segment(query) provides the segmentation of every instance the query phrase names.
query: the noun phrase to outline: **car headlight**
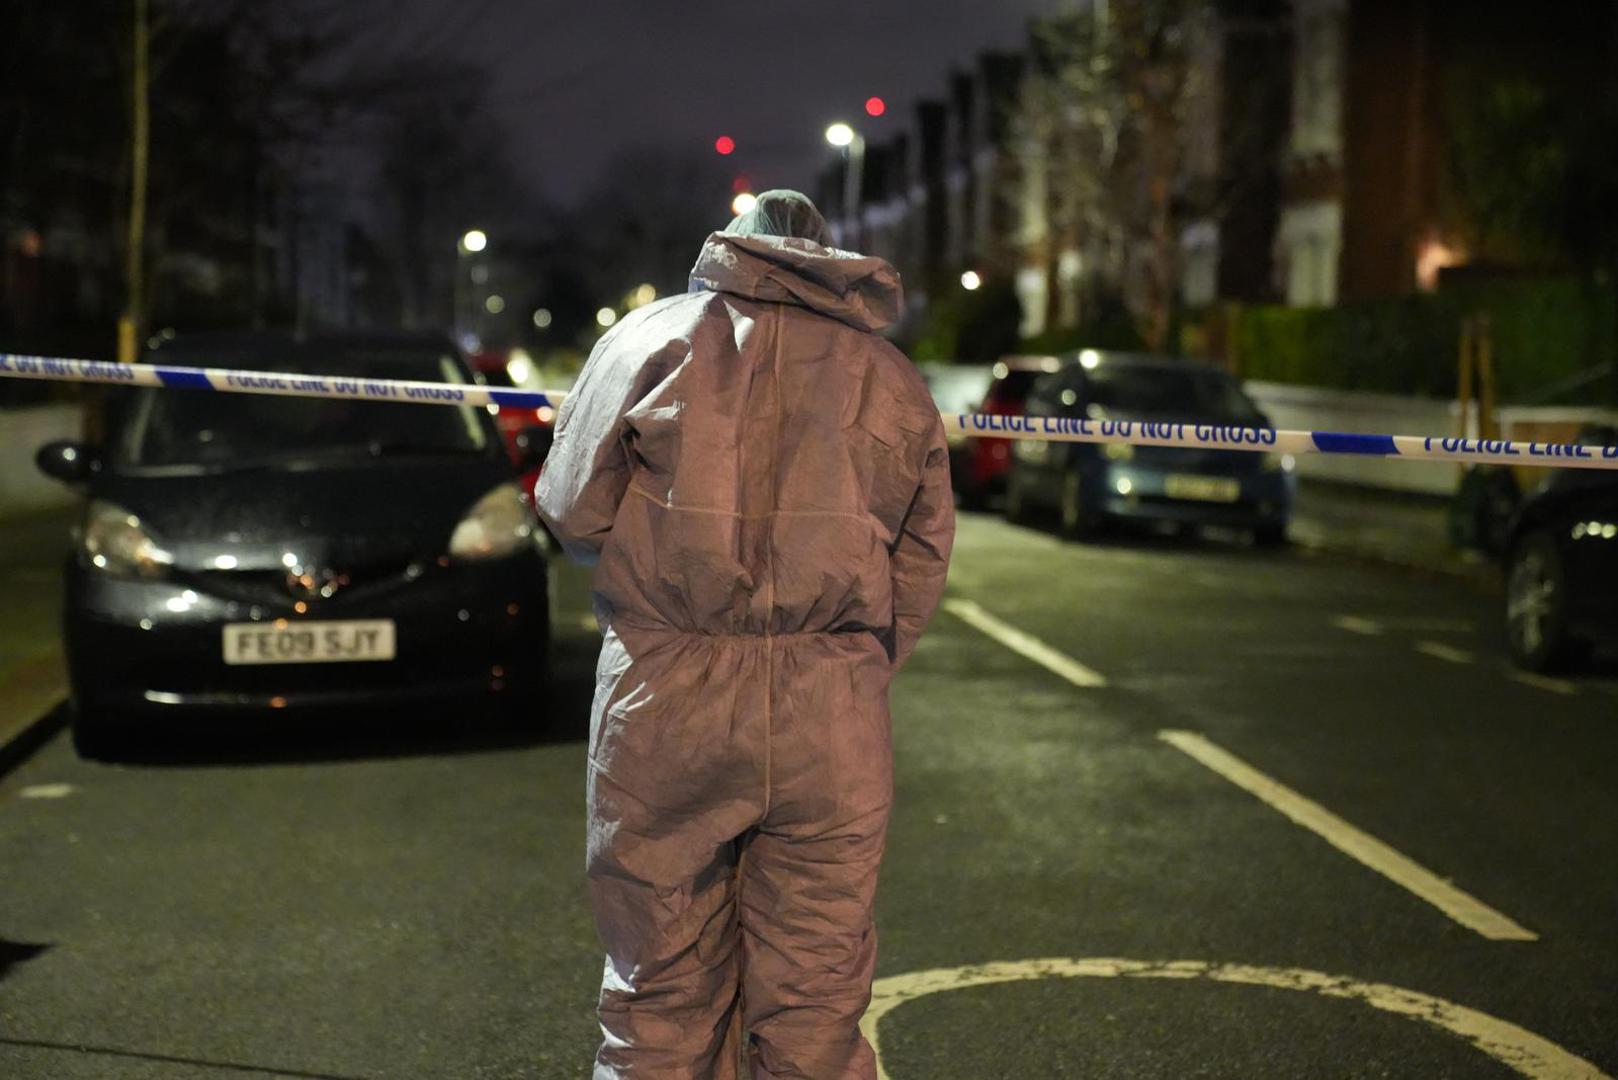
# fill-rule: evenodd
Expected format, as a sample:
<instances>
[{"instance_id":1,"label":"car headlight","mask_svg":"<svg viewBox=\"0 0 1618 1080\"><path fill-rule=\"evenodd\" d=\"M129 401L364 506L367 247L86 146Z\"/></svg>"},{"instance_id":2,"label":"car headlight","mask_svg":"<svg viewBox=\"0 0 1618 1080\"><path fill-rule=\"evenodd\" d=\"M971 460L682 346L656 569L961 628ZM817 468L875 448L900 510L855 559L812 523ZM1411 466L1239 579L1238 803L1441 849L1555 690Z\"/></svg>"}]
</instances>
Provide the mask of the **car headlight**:
<instances>
[{"instance_id":1,"label":"car headlight","mask_svg":"<svg viewBox=\"0 0 1618 1080\"><path fill-rule=\"evenodd\" d=\"M501 557L512 553L531 540L534 532L531 512L523 502L517 484L505 483L496 487L479 499L457 525L450 539L449 554L456 559L477 560Z\"/></svg>"},{"instance_id":2,"label":"car headlight","mask_svg":"<svg viewBox=\"0 0 1618 1080\"><path fill-rule=\"evenodd\" d=\"M97 499L88 504L81 543L83 554L92 568L111 574L126 576L157 577L164 574L173 561L172 555L161 546L137 516L126 509L113 503Z\"/></svg>"},{"instance_id":3,"label":"car headlight","mask_svg":"<svg viewBox=\"0 0 1618 1080\"><path fill-rule=\"evenodd\" d=\"M1263 461L1263 470L1267 472L1292 472L1295 467L1295 460L1292 454L1269 452L1264 454Z\"/></svg>"},{"instance_id":4,"label":"car headlight","mask_svg":"<svg viewBox=\"0 0 1618 1080\"><path fill-rule=\"evenodd\" d=\"M1110 443L1102 445L1102 454L1107 460L1116 461L1131 461L1135 455L1135 448L1132 444L1114 443Z\"/></svg>"}]
</instances>

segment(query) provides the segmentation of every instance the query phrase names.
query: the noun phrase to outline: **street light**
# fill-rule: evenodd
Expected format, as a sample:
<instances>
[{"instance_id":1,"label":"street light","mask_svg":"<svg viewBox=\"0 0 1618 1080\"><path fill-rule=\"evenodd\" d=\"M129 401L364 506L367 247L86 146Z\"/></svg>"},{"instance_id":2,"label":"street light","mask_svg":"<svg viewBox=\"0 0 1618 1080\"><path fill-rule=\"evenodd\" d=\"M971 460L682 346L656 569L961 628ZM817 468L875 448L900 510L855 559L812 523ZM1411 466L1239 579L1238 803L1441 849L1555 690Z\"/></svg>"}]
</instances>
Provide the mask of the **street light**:
<instances>
[{"instance_id":1,"label":"street light","mask_svg":"<svg viewBox=\"0 0 1618 1080\"><path fill-rule=\"evenodd\" d=\"M736 195L731 204L732 213L736 216L742 216L755 208L757 201L756 196L749 192L741 192Z\"/></svg>"},{"instance_id":2,"label":"street light","mask_svg":"<svg viewBox=\"0 0 1618 1080\"><path fill-rule=\"evenodd\" d=\"M465 262L468 256L483 252L488 244L488 235L480 229L470 229L459 238L457 244L457 260L453 282L453 320L457 331L464 331L476 317L476 295L468 297L465 280L469 275ZM474 266L469 270L474 284L481 284L487 274L486 268ZM481 281L477 276L480 270L484 276Z\"/></svg>"},{"instance_id":3,"label":"street light","mask_svg":"<svg viewBox=\"0 0 1618 1080\"><path fill-rule=\"evenodd\" d=\"M962 287L968 291L974 291L981 287L982 283L982 278L975 270L967 270L961 274L960 281Z\"/></svg>"},{"instance_id":4,"label":"street light","mask_svg":"<svg viewBox=\"0 0 1618 1080\"><path fill-rule=\"evenodd\" d=\"M830 125L825 132L825 140L833 146L841 148L850 146L855 140L857 136L853 128L849 124L838 122Z\"/></svg>"},{"instance_id":5,"label":"street light","mask_svg":"<svg viewBox=\"0 0 1618 1080\"><path fill-rule=\"evenodd\" d=\"M616 311L610 307L601 307L596 314L596 320L599 326L606 328L610 327L616 322L618 317Z\"/></svg>"},{"instance_id":6,"label":"street light","mask_svg":"<svg viewBox=\"0 0 1618 1080\"><path fill-rule=\"evenodd\" d=\"M547 328L551 325L553 318L552 312L547 308L542 307L533 311L532 320L535 327L542 330Z\"/></svg>"},{"instance_id":7,"label":"street light","mask_svg":"<svg viewBox=\"0 0 1618 1080\"><path fill-rule=\"evenodd\" d=\"M842 150L845 160L845 187L843 203L843 215L848 224L848 235L838 238L846 247L857 249L860 245L861 207L860 208L865 140L856 130L847 123L839 121L832 124L825 130L825 139L831 145Z\"/></svg>"},{"instance_id":8,"label":"street light","mask_svg":"<svg viewBox=\"0 0 1618 1080\"><path fill-rule=\"evenodd\" d=\"M464 251L471 253L480 253L487 247L488 238L486 233L478 229L473 229L466 232L461 239L461 246Z\"/></svg>"}]
</instances>

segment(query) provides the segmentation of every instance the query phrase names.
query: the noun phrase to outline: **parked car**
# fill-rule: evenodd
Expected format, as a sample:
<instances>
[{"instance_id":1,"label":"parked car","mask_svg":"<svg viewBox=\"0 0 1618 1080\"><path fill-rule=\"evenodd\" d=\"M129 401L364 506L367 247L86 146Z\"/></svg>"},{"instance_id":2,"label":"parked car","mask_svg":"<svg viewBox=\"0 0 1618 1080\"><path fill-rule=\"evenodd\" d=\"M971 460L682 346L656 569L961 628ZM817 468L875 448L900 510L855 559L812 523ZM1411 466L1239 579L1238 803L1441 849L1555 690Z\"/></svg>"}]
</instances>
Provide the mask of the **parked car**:
<instances>
[{"instance_id":1,"label":"parked car","mask_svg":"<svg viewBox=\"0 0 1618 1080\"><path fill-rule=\"evenodd\" d=\"M1512 661L1529 671L1541 672L1576 665L1595 645L1618 645L1618 475L1606 471L1563 469L1550 473L1543 484L1523 502L1508 532L1504 561L1505 580L1504 619ZM1618 429L1599 425L1582 431L1578 441L1587 445L1618 446Z\"/></svg>"},{"instance_id":2,"label":"parked car","mask_svg":"<svg viewBox=\"0 0 1618 1080\"><path fill-rule=\"evenodd\" d=\"M526 501L530 502L545 457L553 441L556 410L549 406L534 407L502 405L495 412L496 423L513 464L522 470L520 488ZM479 384L501 389L533 389L528 383L533 371L533 363L523 351L496 350L473 353L470 358L475 380Z\"/></svg>"},{"instance_id":3,"label":"parked car","mask_svg":"<svg viewBox=\"0 0 1618 1080\"><path fill-rule=\"evenodd\" d=\"M532 511L519 499L516 478L490 414L477 407L210 393L181 389L123 389L110 401L100 445L51 442L36 455L43 472L86 489L87 504L65 575L64 635L73 704L73 735L82 755L107 756L129 745L145 724L160 717L367 705L408 706L524 699L543 677L548 640L547 570ZM467 383L472 373L448 338L323 336L304 339L257 333L174 339L152 358L161 363L342 376Z\"/></svg>"},{"instance_id":4,"label":"parked car","mask_svg":"<svg viewBox=\"0 0 1618 1080\"><path fill-rule=\"evenodd\" d=\"M980 509L1005 493L1012 460L1012 440L992 437L973 437L967 441L963 464L954 479L956 492L963 506ZM1062 363L1056 356L1006 356L992 366L991 379L976 410L985 414L1022 415L1029 392L1041 375L1057 371Z\"/></svg>"},{"instance_id":5,"label":"parked car","mask_svg":"<svg viewBox=\"0 0 1618 1080\"><path fill-rule=\"evenodd\" d=\"M920 363L919 367L927 383L936 405L941 413L974 413L979 410L994 378L992 365L979 364ZM976 440L963 435L951 433L948 437L952 484L958 498L964 504L968 502L964 495L969 486Z\"/></svg>"},{"instance_id":6,"label":"parked car","mask_svg":"<svg viewBox=\"0 0 1618 1080\"><path fill-rule=\"evenodd\" d=\"M1086 539L1118 520L1162 521L1189 526L1218 525L1248 529L1262 546L1284 543L1295 491L1292 459L1282 454L1162 447L1070 443L1018 440L1006 497L1007 516L1020 520L1038 508L1057 511L1064 535ZM1067 360L1056 373L1042 377L1029 394L1026 408L1029 415L1267 427L1270 422L1232 376L1196 361L1087 350Z\"/></svg>"}]
</instances>

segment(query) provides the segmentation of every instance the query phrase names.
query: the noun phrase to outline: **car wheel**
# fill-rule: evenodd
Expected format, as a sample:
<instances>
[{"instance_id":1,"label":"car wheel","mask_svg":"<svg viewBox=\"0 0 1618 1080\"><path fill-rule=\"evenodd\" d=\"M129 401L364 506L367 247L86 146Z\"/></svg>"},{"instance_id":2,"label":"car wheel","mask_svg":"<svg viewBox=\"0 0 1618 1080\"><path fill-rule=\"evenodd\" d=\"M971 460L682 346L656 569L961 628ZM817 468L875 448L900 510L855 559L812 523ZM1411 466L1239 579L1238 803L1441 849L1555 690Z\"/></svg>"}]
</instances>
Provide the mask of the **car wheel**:
<instances>
[{"instance_id":1,"label":"car wheel","mask_svg":"<svg viewBox=\"0 0 1618 1080\"><path fill-rule=\"evenodd\" d=\"M1253 531L1253 538L1256 546L1264 548L1277 548L1285 546L1288 542L1287 527L1285 522L1265 523L1255 527Z\"/></svg>"},{"instance_id":2,"label":"car wheel","mask_svg":"<svg viewBox=\"0 0 1618 1080\"><path fill-rule=\"evenodd\" d=\"M1030 522L1031 510L1023 483L1017 472L1013 470L1007 479L1004 501L1004 511L1006 519L1013 524L1025 525Z\"/></svg>"},{"instance_id":3,"label":"car wheel","mask_svg":"<svg viewBox=\"0 0 1618 1080\"><path fill-rule=\"evenodd\" d=\"M1578 652L1579 644L1567 631L1568 586L1564 559L1551 534L1536 530L1520 540L1512 550L1508 562L1506 589L1506 621L1510 652L1515 663L1530 671L1543 672L1564 665Z\"/></svg>"},{"instance_id":4,"label":"car wheel","mask_svg":"<svg viewBox=\"0 0 1618 1080\"><path fill-rule=\"evenodd\" d=\"M113 721L105 711L75 704L70 720L71 737L76 752L81 759L97 761L116 761L127 754L130 746L128 734L124 727Z\"/></svg>"},{"instance_id":5,"label":"car wheel","mask_svg":"<svg viewBox=\"0 0 1618 1080\"><path fill-rule=\"evenodd\" d=\"M1070 469L1063 474L1060 508L1060 526L1062 534L1070 539L1085 540L1093 538L1100 531L1095 516L1087 512L1083 503L1082 479L1078 469Z\"/></svg>"}]
</instances>

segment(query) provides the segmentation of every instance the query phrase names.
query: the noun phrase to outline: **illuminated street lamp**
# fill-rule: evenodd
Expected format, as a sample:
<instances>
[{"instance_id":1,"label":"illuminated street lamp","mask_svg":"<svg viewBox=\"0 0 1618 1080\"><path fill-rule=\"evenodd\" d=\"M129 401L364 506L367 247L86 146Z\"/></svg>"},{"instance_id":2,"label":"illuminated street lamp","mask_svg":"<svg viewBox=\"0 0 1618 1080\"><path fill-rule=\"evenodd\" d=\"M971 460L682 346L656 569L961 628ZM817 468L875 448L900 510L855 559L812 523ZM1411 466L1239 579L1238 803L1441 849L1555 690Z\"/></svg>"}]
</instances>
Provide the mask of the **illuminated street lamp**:
<instances>
[{"instance_id":1,"label":"illuminated street lamp","mask_svg":"<svg viewBox=\"0 0 1618 1080\"><path fill-rule=\"evenodd\" d=\"M486 233L478 229L473 229L466 232L461 239L461 247L463 251L474 254L484 251L487 246L488 238Z\"/></svg>"},{"instance_id":2,"label":"illuminated street lamp","mask_svg":"<svg viewBox=\"0 0 1618 1080\"><path fill-rule=\"evenodd\" d=\"M975 291L981 287L982 283L982 279L979 273L973 270L968 270L961 274L960 281L962 287L968 291Z\"/></svg>"},{"instance_id":3,"label":"illuminated street lamp","mask_svg":"<svg viewBox=\"0 0 1618 1080\"><path fill-rule=\"evenodd\" d=\"M739 216L746 214L755 208L757 201L756 196L749 192L741 192L736 195L731 204L731 209L734 215Z\"/></svg>"},{"instance_id":4,"label":"illuminated street lamp","mask_svg":"<svg viewBox=\"0 0 1618 1080\"><path fill-rule=\"evenodd\" d=\"M466 279L471 276L473 284L480 284L487 279L487 267L472 266L469 271L465 264L468 257L484 252L488 244L488 235L482 230L474 228L466 231L457 241L457 261L453 282L453 316L456 329L462 331L469 329L468 325L476 316L477 299L475 295L467 296Z\"/></svg>"},{"instance_id":5,"label":"illuminated street lamp","mask_svg":"<svg viewBox=\"0 0 1618 1080\"><path fill-rule=\"evenodd\" d=\"M824 137L829 144L841 150L845 158L843 216L848 223L847 235L838 239L844 246L857 249L860 243L861 219L861 194L865 140L850 124L839 121L827 127Z\"/></svg>"},{"instance_id":6,"label":"illuminated street lamp","mask_svg":"<svg viewBox=\"0 0 1618 1080\"><path fill-rule=\"evenodd\" d=\"M551 324L553 320L552 312L547 308L542 307L535 310L532 316L532 320L535 327L542 330L548 328Z\"/></svg>"},{"instance_id":7,"label":"illuminated street lamp","mask_svg":"<svg viewBox=\"0 0 1618 1080\"><path fill-rule=\"evenodd\" d=\"M599 326L603 328L607 328L612 326L616 322L618 317L616 311L610 307L601 307L596 314L596 320Z\"/></svg>"}]
</instances>

